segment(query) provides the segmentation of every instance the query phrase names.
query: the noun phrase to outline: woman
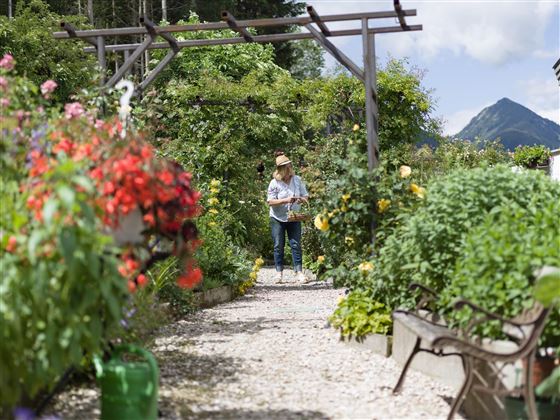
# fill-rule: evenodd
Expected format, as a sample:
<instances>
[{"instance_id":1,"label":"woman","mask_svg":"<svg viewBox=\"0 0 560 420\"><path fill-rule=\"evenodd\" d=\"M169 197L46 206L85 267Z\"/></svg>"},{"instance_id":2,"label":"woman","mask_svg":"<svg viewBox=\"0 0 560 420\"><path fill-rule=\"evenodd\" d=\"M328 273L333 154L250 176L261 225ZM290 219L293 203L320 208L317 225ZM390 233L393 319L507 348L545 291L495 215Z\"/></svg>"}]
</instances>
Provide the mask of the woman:
<instances>
[{"instance_id":1,"label":"woman","mask_svg":"<svg viewBox=\"0 0 560 420\"><path fill-rule=\"evenodd\" d=\"M274 256L276 271L275 281L283 282L283 263L285 239L286 232L292 253L293 264L297 280L303 282L307 280L302 270L301 234L302 230L301 222L288 222L288 213L290 209L297 212L301 207L301 203L308 201L308 193L304 184L300 177L295 174L290 160L282 152L278 152L276 159L276 169L268 188L267 202L270 207L270 219L272 235L274 246Z\"/></svg>"}]
</instances>

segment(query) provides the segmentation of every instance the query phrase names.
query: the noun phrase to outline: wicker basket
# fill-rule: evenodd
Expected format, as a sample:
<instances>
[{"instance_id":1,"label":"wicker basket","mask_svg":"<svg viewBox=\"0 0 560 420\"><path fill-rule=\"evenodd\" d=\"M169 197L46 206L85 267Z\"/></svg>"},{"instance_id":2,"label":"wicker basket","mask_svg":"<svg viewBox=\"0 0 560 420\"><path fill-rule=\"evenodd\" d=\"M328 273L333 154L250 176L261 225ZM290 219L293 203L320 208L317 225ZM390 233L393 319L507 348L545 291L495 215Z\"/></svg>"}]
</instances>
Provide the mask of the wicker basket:
<instances>
[{"instance_id":1,"label":"wicker basket","mask_svg":"<svg viewBox=\"0 0 560 420\"><path fill-rule=\"evenodd\" d=\"M303 212L295 212L291 210L292 205L291 203L288 207L288 217L287 221L290 222L302 222L306 221L311 220L311 216ZM305 202L302 203L305 204Z\"/></svg>"}]
</instances>

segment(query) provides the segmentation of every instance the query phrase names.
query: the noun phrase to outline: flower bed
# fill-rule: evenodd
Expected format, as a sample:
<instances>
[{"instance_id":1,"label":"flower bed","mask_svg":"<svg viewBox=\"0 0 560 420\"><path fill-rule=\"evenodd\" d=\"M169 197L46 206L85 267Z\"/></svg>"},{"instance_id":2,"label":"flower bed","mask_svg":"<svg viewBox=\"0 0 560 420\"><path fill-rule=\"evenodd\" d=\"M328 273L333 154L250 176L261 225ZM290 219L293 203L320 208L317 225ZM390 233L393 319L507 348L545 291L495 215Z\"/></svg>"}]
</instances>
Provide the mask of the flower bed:
<instances>
[{"instance_id":1,"label":"flower bed","mask_svg":"<svg viewBox=\"0 0 560 420\"><path fill-rule=\"evenodd\" d=\"M123 310L131 292L148 283L146 270L162 253L159 248L162 241L171 242L169 253L176 256L180 270L177 282L180 287L192 288L201 281L202 273L193 256L200 242L193 220L199 213L198 201L200 194L190 187L191 175L175 163L157 157L154 149L137 132L129 131L124 140L120 136L122 126L118 120L96 120L94 112L87 111L77 102L65 105L63 114L50 107L48 100L56 86L55 82L47 81L39 88L13 73L13 58L7 55L0 62L0 88L3 94L0 121L2 128L2 161L5 168L1 174L3 211L0 217L0 263L3 273L0 285L0 319L3 327L0 338L0 362L3 367L0 379L0 413L19 401L22 397L33 398L39 391L49 387L70 365L79 365L84 359L101 350L120 325L124 317ZM135 240L116 242L113 237L131 216L135 214L142 224Z\"/></svg>"}]
</instances>

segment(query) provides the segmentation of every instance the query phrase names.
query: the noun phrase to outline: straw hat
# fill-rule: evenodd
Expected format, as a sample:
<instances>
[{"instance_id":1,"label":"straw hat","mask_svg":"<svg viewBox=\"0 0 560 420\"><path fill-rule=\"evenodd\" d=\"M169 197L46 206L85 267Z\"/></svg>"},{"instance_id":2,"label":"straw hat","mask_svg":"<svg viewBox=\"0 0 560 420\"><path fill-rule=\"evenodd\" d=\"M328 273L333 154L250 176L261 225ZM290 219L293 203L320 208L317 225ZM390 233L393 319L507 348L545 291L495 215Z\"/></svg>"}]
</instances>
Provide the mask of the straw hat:
<instances>
[{"instance_id":1,"label":"straw hat","mask_svg":"<svg viewBox=\"0 0 560 420\"><path fill-rule=\"evenodd\" d=\"M291 162L287 156L284 155L280 155L276 157L276 165L277 167L282 166L288 164L292 163Z\"/></svg>"}]
</instances>

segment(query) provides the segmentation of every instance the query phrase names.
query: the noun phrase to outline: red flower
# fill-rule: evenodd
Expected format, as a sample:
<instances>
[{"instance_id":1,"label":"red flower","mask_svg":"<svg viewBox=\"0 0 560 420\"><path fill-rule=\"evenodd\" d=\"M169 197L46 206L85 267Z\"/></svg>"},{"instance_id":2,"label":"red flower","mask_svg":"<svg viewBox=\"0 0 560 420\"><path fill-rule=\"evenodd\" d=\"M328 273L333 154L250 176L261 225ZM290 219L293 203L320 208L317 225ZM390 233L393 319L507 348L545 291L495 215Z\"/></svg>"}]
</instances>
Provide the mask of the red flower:
<instances>
[{"instance_id":1,"label":"red flower","mask_svg":"<svg viewBox=\"0 0 560 420\"><path fill-rule=\"evenodd\" d=\"M11 252L15 251L17 243L17 241L16 237L12 235L12 236L9 237L8 242L5 249L6 249L6 251L11 253Z\"/></svg>"},{"instance_id":2,"label":"red flower","mask_svg":"<svg viewBox=\"0 0 560 420\"><path fill-rule=\"evenodd\" d=\"M136 291L137 287L135 282L131 280L130 279L127 283L129 292L132 293L134 293Z\"/></svg>"},{"instance_id":3,"label":"red flower","mask_svg":"<svg viewBox=\"0 0 560 420\"><path fill-rule=\"evenodd\" d=\"M201 269L197 267L180 276L177 281L178 287L193 289L202 279L203 275Z\"/></svg>"},{"instance_id":4,"label":"red flower","mask_svg":"<svg viewBox=\"0 0 560 420\"><path fill-rule=\"evenodd\" d=\"M163 170L165 171L162 171L157 175L159 180L165 184L166 185L171 185L173 182L173 176L171 172L167 170Z\"/></svg>"},{"instance_id":5,"label":"red flower","mask_svg":"<svg viewBox=\"0 0 560 420\"><path fill-rule=\"evenodd\" d=\"M136 279L136 283L141 287L142 287L146 285L148 281L147 277L144 274L140 274Z\"/></svg>"}]
</instances>

